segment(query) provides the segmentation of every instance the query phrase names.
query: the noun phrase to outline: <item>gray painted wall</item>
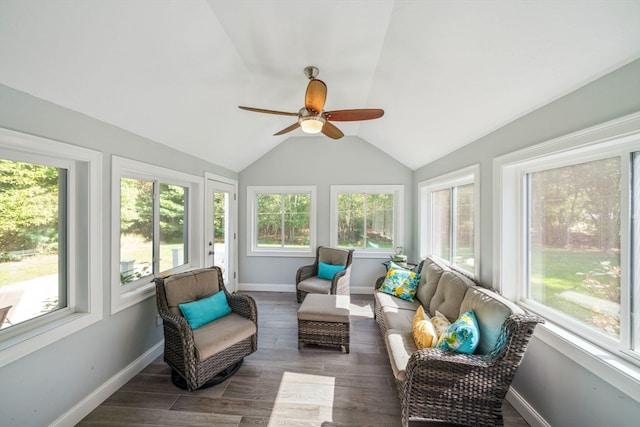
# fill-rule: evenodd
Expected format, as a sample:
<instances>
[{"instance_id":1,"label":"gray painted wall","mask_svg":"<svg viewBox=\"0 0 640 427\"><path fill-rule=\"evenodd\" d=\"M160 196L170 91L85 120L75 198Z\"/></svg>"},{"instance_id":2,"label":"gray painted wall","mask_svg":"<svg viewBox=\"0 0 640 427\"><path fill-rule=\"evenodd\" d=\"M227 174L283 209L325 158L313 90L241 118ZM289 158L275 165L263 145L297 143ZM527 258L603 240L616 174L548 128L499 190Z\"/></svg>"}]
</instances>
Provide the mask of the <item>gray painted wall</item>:
<instances>
[{"instance_id":1,"label":"gray painted wall","mask_svg":"<svg viewBox=\"0 0 640 427\"><path fill-rule=\"evenodd\" d=\"M0 426L47 426L158 343L163 337L162 328L156 325L156 308L155 297L110 316L110 268L103 268L103 320L29 355L0 368L0 382L2 386L0 397ZM102 206L104 210L103 238L103 266L110 264L111 155L122 156L201 176L207 171L237 180L237 173L169 148L89 117L33 97L0 84L0 126L10 129L97 150L103 153L103 192Z\"/></svg>"},{"instance_id":2,"label":"gray painted wall","mask_svg":"<svg viewBox=\"0 0 640 427\"><path fill-rule=\"evenodd\" d=\"M493 159L498 156L611 120L640 110L640 59L629 64L509 124L463 148L415 171L414 180L416 202L418 184L423 181L477 162L481 164L481 261L481 278L485 283L492 284L493 248L493 201L498 195L493 195ZM541 341L534 337L512 386L551 426L628 426L637 424L640 414L640 404ZM418 227L417 217L413 229Z\"/></svg>"},{"instance_id":3,"label":"gray painted wall","mask_svg":"<svg viewBox=\"0 0 640 427\"><path fill-rule=\"evenodd\" d=\"M357 137L346 137L335 141L322 136L289 138L241 172L239 178L239 273L239 283L242 289L243 284L290 285L293 290L297 268L313 263L314 257L265 257L247 256L247 219L246 186L303 185L315 185L317 189L317 244L329 246L330 185L386 184L401 184L405 186L405 247L413 248L413 236L411 232L412 216L412 171L375 147ZM354 258L351 279L351 287L368 287L373 289L376 278L384 274L384 268L380 263L386 258L375 259ZM411 260L414 253L408 250L408 255Z\"/></svg>"}]
</instances>

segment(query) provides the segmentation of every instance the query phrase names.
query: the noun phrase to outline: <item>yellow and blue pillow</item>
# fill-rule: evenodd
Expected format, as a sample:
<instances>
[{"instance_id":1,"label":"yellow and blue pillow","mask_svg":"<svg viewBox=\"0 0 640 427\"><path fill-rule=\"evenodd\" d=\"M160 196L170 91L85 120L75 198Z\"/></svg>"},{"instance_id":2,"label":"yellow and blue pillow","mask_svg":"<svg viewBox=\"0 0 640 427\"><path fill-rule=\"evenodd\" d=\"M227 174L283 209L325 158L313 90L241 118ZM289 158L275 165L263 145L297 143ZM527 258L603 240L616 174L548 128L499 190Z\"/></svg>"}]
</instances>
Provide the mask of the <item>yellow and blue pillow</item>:
<instances>
[{"instance_id":1,"label":"yellow and blue pillow","mask_svg":"<svg viewBox=\"0 0 640 427\"><path fill-rule=\"evenodd\" d=\"M379 290L386 293L408 301L413 301L420 279L420 274L414 272L403 268L391 263L384 281Z\"/></svg>"},{"instance_id":2,"label":"yellow and blue pillow","mask_svg":"<svg viewBox=\"0 0 640 427\"><path fill-rule=\"evenodd\" d=\"M464 313L441 334L438 340L437 348L466 354L472 354L478 346L479 340L479 328L476 316L473 310Z\"/></svg>"}]
</instances>

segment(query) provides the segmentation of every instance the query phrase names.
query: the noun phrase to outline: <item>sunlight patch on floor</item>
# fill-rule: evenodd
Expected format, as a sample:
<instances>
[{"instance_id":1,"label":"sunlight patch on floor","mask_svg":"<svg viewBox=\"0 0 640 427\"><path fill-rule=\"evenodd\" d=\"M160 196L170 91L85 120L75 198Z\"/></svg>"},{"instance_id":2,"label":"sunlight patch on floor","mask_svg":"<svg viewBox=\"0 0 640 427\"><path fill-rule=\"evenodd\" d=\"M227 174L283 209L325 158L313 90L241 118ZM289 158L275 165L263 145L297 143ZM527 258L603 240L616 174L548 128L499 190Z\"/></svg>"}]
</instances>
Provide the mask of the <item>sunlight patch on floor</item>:
<instances>
[{"instance_id":1,"label":"sunlight patch on floor","mask_svg":"<svg viewBox=\"0 0 640 427\"><path fill-rule=\"evenodd\" d=\"M328 421L332 420L332 411L334 400L335 377L306 374L290 372L284 372L275 401L270 419L269 426L281 425L282 419L288 418L291 414L290 408L292 404L299 405L312 405L318 409L318 420L307 420L310 421Z\"/></svg>"}]
</instances>

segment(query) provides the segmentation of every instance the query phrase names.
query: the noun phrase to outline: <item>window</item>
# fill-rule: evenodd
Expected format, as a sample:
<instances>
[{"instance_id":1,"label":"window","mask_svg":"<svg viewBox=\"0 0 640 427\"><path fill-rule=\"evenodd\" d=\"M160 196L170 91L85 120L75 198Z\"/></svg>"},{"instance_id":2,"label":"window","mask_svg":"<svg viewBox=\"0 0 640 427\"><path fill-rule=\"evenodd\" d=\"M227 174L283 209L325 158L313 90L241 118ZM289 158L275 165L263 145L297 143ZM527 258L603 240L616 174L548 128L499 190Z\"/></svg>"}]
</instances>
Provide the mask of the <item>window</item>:
<instances>
[{"instance_id":1,"label":"window","mask_svg":"<svg viewBox=\"0 0 640 427\"><path fill-rule=\"evenodd\" d=\"M495 162L497 181L494 192L499 195L495 225L498 281L504 294L549 320L543 329L563 337L562 342L569 348L560 350L584 365L585 361L594 360L591 370L609 380L605 365L615 365L617 370L627 362L640 365L639 336L637 304L631 303L640 293L638 255L639 226L631 214L640 202L638 149L640 145L640 114L631 116L498 158ZM615 354L619 359L604 355L592 345L598 346L609 354ZM589 360L579 356L578 349L593 356ZM555 339L552 335L547 334L550 341Z\"/></svg>"},{"instance_id":2,"label":"window","mask_svg":"<svg viewBox=\"0 0 640 427\"><path fill-rule=\"evenodd\" d=\"M198 203L202 186L200 178L130 160L114 157L113 163L114 173L114 213L114 239L114 259L118 260L113 272L117 282L113 286L112 311L117 311L133 304L153 294L153 278L159 275L180 271L190 266L199 264L190 252L202 242L194 237L195 230L202 228L192 221L192 204Z\"/></svg>"},{"instance_id":3,"label":"window","mask_svg":"<svg viewBox=\"0 0 640 427\"><path fill-rule=\"evenodd\" d=\"M404 189L403 185L380 185L360 186L339 185L331 187L331 196L330 245L336 247L354 249L357 256L368 256L379 257L383 255L387 256L403 245Z\"/></svg>"},{"instance_id":4,"label":"window","mask_svg":"<svg viewBox=\"0 0 640 427\"><path fill-rule=\"evenodd\" d=\"M476 165L471 167L423 182L420 186L421 211L420 216L421 242L421 257L434 256L460 268L475 276L479 276L478 265L479 232L477 227L479 210L478 181L479 167Z\"/></svg>"},{"instance_id":5,"label":"window","mask_svg":"<svg viewBox=\"0 0 640 427\"><path fill-rule=\"evenodd\" d=\"M315 222L316 218L315 209L315 187L265 187L249 186L247 190L248 210L248 239L248 255L281 256L308 256L314 254L316 243Z\"/></svg>"},{"instance_id":6,"label":"window","mask_svg":"<svg viewBox=\"0 0 640 427\"><path fill-rule=\"evenodd\" d=\"M98 209L101 191L99 178L101 155L96 152L41 138L0 129L0 172L0 306L5 316L0 327L0 359L3 365L96 322L102 317L100 285L100 213Z\"/></svg>"}]
</instances>

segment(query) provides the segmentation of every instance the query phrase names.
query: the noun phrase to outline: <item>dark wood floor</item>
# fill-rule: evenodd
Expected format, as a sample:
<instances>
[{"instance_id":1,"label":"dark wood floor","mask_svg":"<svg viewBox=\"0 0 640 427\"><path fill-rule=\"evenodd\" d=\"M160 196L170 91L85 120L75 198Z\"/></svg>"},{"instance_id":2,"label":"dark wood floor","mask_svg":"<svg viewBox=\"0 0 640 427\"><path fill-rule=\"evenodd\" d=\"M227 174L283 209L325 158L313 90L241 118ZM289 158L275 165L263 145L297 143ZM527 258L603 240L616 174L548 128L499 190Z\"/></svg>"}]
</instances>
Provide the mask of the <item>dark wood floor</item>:
<instances>
[{"instance_id":1,"label":"dark wood floor","mask_svg":"<svg viewBox=\"0 0 640 427\"><path fill-rule=\"evenodd\" d=\"M299 351L297 347L297 327L296 314L298 307L293 293L251 292L258 304L259 322L259 350L246 358L237 374L225 382L211 388L190 393L177 388L170 382L170 371L161 357L151 364L80 422L79 426L222 426L236 427L257 426L323 426L400 426L400 405L393 382L393 377L381 335L373 318L372 296L354 295L351 300L351 351L348 355L335 349L306 345ZM503 408L506 427L529 426L506 401ZM428 423L412 423L411 426L426 426Z\"/></svg>"}]
</instances>

